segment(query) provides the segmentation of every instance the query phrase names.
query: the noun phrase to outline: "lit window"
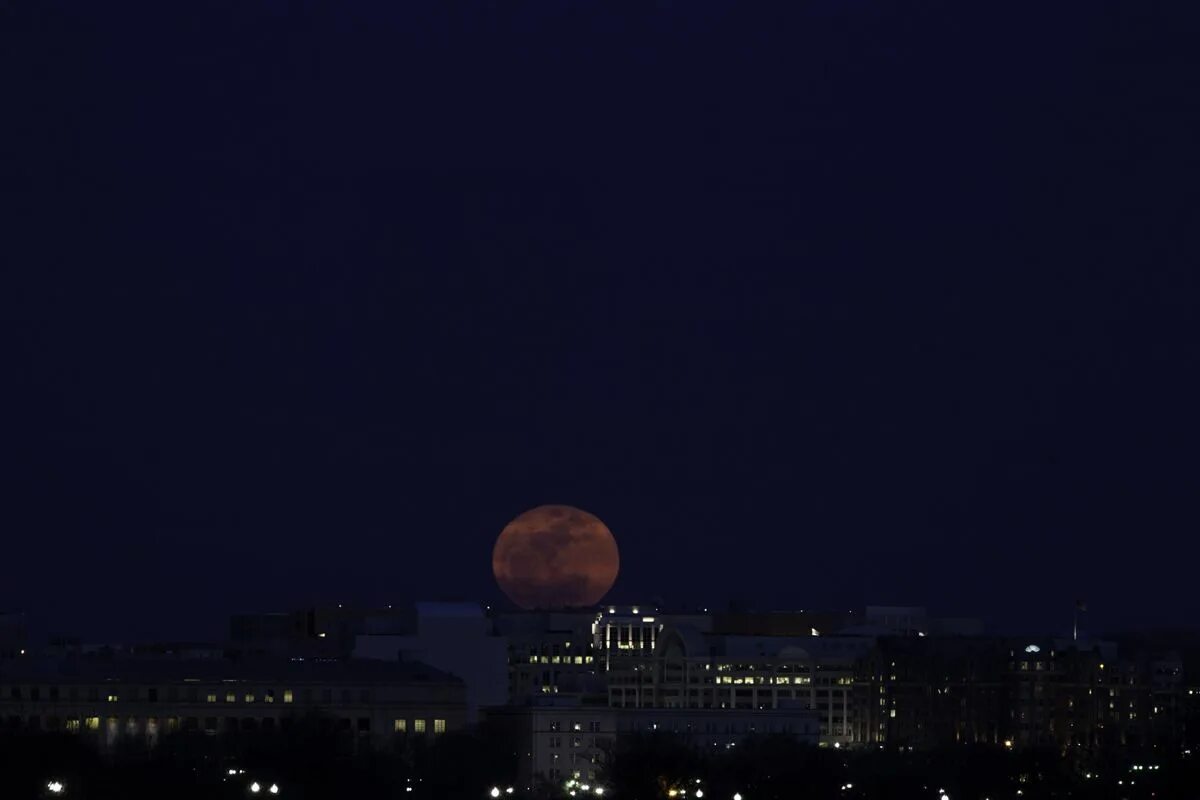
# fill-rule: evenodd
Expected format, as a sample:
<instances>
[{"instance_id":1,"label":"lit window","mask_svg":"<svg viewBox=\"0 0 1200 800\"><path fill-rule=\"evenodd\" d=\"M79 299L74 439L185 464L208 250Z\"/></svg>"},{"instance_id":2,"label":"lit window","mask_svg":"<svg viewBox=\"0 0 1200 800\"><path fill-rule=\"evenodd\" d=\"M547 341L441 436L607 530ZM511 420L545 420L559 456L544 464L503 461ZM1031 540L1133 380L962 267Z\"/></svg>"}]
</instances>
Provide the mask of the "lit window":
<instances>
[{"instance_id":1,"label":"lit window","mask_svg":"<svg viewBox=\"0 0 1200 800\"><path fill-rule=\"evenodd\" d=\"M426 721L423 719L415 719L414 722L414 732L419 733L426 733Z\"/></svg>"},{"instance_id":2,"label":"lit window","mask_svg":"<svg viewBox=\"0 0 1200 800\"><path fill-rule=\"evenodd\" d=\"M209 693L206 699L208 703L217 703L217 695L214 693Z\"/></svg>"},{"instance_id":3,"label":"lit window","mask_svg":"<svg viewBox=\"0 0 1200 800\"><path fill-rule=\"evenodd\" d=\"M225 703L236 703L236 695L232 692L227 692L225 698Z\"/></svg>"},{"instance_id":4,"label":"lit window","mask_svg":"<svg viewBox=\"0 0 1200 800\"><path fill-rule=\"evenodd\" d=\"M407 719L394 719L394 731L398 733L405 733L407 730Z\"/></svg>"},{"instance_id":5,"label":"lit window","mask_svg":"<svg viewBox=\"0 0 1200 800\"><path fill-rule=\"evenodd\" d=\"M119 696L115 694L108 694L107 697L107 702L114 703L119 701Z\"/></svg>"},{"instance_id":6,"label":"lit window","mask_svg":"<svg viewBox=\"0 0 1200 800\"><path fill-rule=\"evenodd\" d=\"M272 688L265 691L264 698L264 702L269 703L275 703L275 692Z\"/></svg>"},{"instance_id":7,"label":"lit window","mask_svg":"<svg viewBox=\"0 0 1200 800\"><path fill-rule=\"evenodd\" d=\"M255 702L255 696L252 692L247 692L244 698L246 703L251 703Z\"/></svg>"},{"instance_id":8,"label":"lit window","mask_svg":"<svg viewBox=\"0 0 1200 800\"><path fill-rule=\"evenodd\" d=\"M446 727L446 721L443 719L434 719L434 734L440 734L445 733Z\"/></svg>"},{"instance_id":9,"label":"lit window","mask_svg":"<svg viewBox=\"0 0 1200 800\"><path fill-rule=\"evenodd\" d=\"M86 729L94 731L99 729L100 721L100 717L87 717L85 720L85 725Z\"/></svg>"},{"instance_id":10,"label":"lit window","mask_svg":"<svg viewBox=\"0 0 1200 800\"><path fill-rule=\"evenodd\" d=\"M67 719L66 722L66 730L69 732L76 732L80 730L80 719Z\"/></svg>"},{"instance_id":11,"label":"lit window","mask_svg":"<svg viewBox=\"0 0 1200 800\"><path fill-rule=\"evenodd\" d=\"M289 689L285 689L283 693L283 701L285 704L289 704L293 703L294 698L293 691Z\"/></svg>"}]
</instances>

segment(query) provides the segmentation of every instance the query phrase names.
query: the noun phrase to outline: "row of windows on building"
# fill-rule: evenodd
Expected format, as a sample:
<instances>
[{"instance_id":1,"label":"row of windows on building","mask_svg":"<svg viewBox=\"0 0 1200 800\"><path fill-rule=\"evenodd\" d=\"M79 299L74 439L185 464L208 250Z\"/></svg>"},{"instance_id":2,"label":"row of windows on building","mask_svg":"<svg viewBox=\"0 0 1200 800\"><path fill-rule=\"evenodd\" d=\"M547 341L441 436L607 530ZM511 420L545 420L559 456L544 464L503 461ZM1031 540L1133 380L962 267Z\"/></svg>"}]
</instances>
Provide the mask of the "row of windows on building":
<instances>
[{"instance_id":1,"label":"row of windows on building","mask_svg":"<svg viewBox=\"0 0 1200 800\"><path fill-rule=\"evenodd\" d=\"M410 729L409 724L410 720L403 718L398 718L393 720L393 731L396 733L408 733ZM413 719L411 728L412 732L418 734L423 734L428 732L427 719ZM441 734L446 732L446 721L443 719L432 719L432 731L436 734Z\"/></svg>"},{"instance_id":2,"label":"row of windows on building","mask_svg":"<svg viewBox=\"0 0 1200 800\"><path fill-rule=\"evenodd\" d=\"M693 684L778 685L851 686L855 684L854 677L847 675L837 676L819 676L814 680L811 676L769 675L764 676L754 675L745 676L719 675L714 678L698 673L689 673L686 683ZM677 670L667 672L665 678L656 678L647 672L641 672L641 683L683 683L682 674ZM633 673L625 673L613 682L617 683L626 682L632 683L637 682Z\"/></svg>"},{"instance_id":3,"label":"row of windows on building","mask_svg":"<svg viewBox=\"0 0 1200 800\"><path fill-rule=\"evenodd\" d=\"M594 660L592 655L582 656L578 655L572 656L562 656L530 655L527 663L536 664L570 664L579 665L592 664Z\"/></svg>"},{"instance_id":4,"label":"row of windows on building","mask_svg":"<svg viewBox=\"0 0 1200 800\"><path fill-rule=\"evenodd\" d=\"M564 726L563 722L559 720L553 720L548 723L548 730L552 732L559 732L565 730L576 732L584 731L585 727L583 722L575 721L570 721ZM589 732L596 733L601 731L601 722L593 720L586 723L586 728Z\"/></svg>"},{"instance_id":5,"label":"row of windows on building","mask_svg":"<svg viewBox=\"0 0 1200 800\"><path fill-rule=\"evenodd\" d=\"M62 690L56 686L18 686L14 685L0 695L14 701L47 702L74 701L101 702L158 702L219 703L274 703L278 701L289 704L296 700L298 694L291 689L260 688L241 691L170 687L164 690L157 687L72 687ZM337 693L332 689L315 690L305 689L299 692L300 701L306 704L316 703L331 705L337 700L343 704L372 703L372 692L367 689L354 690L344 689Z\"/></svg>"},{"instance_id":6,"label":"row of windows on building","mask_svg":"<svg viewBox=\"0 0 1200 800\"><path fill-rule=\"evenodd\" d=\"M222 729L229 731L273 730L277 723L275 718L233 717L210 717L185 717L147 718L141 721L135 717L125 718L126 733L134 734L141 730L154 734L161 727L170 733L182 730L214 733ZM23 722L36 729L44 727L49 730L64 730L68 732L100 731L102 720L101 716L90 716L61 718L53 716L43 718L35 715L27 718L11 717L9 723L11 727L19 727ZM333 728L343 731L356 730L360 733L371 733L371 719L367 717L341 717L327 722ZM414 719L411 726L412 732L418 734L432 733L441 734L446 732L446 719ZM393 730L397 733L408 733L410 719L394 719ZM120 730L122 718L111 716L104 719L107 729L113 732ZM290 728L295 721L286 717L277 721L282 729Z\"/></svg>"}]
</instances>

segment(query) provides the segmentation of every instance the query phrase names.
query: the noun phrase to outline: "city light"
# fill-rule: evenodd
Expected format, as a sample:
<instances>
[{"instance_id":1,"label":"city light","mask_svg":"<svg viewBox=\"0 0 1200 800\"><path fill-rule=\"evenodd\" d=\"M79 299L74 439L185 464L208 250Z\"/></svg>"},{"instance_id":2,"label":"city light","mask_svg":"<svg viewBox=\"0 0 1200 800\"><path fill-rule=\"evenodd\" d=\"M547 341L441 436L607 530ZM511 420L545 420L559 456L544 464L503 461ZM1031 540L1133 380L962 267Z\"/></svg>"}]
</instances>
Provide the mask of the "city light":
<instances>
[{"instance_id":1,"label":"city light","mask_svg":"<svg viewBox=\"0 0 1200 800\"><path fill-rule=\"evenodd\" d=\"M269 793L273 795L279 794L279 789L278 785L273 783L269 788Z\"/></svg>"},{"instance_id":2,"label":"city light","mask_svg":"<svg viewBox=\"0 0 1200 800\"><path fill-rule=\"evenodd\" d=\"M739 793L735 792L732 798L732 800L743 800L743 796Z\"/></svg>"},{"instance_id":3,"label":"city light","mask_svg":"<svg viewBox=\"0 0 1200 800\"><path fill-rule=\"evenodd\" d=\"M55 795L60 795L64 793L66 788L63 782L56 780L52 780L47 783L46 788L49 793Z\"/></svg>"},{"instance_id":4,"label":"city light","mask_svg":"<svg viewBox=\"0 0 1200 800\"><path fill-rule=\"evenodd\" d=\"M249 786L251 792L258 794L261 790L261 785L256 781Z\"/></svg>"},{"instance_id":5,"label":"city light","mask_svg":"<svg viewBox=\"0 0 1200 800\"><path fill-rule=\"evenodd\" d=\"M501 794L501 790L497 787L493 786L489 793L490 797L495 798L499 798Z\"/></svg>"}]
</instances>

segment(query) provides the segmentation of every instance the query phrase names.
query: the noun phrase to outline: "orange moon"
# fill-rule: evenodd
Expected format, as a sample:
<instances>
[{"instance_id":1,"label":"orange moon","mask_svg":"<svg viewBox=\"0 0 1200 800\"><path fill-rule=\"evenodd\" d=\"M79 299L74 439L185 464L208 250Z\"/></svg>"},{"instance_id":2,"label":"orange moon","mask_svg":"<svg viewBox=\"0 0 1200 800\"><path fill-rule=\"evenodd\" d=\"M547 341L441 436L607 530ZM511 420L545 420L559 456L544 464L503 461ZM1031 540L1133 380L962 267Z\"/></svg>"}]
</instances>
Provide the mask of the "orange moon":
<instances>
[{"instance_id":1,"label":"orange moon","mask_svg":"<svg viewBox=\"0 0 1200 800\"><path fill-rule=\"evenodd\" d=\"M615 582L619 569L619 553L613 534L602 521L588 512L566 505L543 505L522 513L505 527L496 541L492 558L493 573L501 589L519 607L530 610L584 607L598 604Z\"/></svg>"}]
</instances>

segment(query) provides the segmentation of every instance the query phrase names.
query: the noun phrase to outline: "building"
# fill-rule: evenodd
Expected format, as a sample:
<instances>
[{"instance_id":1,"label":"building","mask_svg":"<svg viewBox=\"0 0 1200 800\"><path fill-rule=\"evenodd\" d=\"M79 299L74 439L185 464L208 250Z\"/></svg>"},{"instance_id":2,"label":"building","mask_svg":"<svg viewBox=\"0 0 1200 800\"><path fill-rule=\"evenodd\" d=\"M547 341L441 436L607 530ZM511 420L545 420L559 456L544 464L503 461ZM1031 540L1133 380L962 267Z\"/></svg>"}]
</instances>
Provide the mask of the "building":
<instances>
[{"instance_id":1,"label":"building","mask_svg":"<svg viewBox=\"0 0 1200 800\"><path fill-rule=\"evenodd\" d=\"M707 612L663 612L656 605L642 604L625 606L610 605L601 607L596 613L592 628L593 650L603 670L611 670L613 659L628 657L648 656L653 652L657 643L657 636L666 624L687 624L699 631L708 632L712 630L713 616Z\"/></svg>"},{"instance_id":2,"label":"building","mask_svg":"<svg viewBox=\"0 0 1200 800\"><path fill-rule=\"evenodd\" d=\"M50 661L23 659L0 670L0 720L11 729L65 731L91 737L102 747L113 747L120 738L140 739L153 746L162 735L180 731L217 735L237 732L286 730L301 718L310 716L353 739L356 745L383 746L397 735L434 736L466 726L465 686L460 680L424 665L370 661L330 662L281 660L229 661L164 658L69 658Z\"/></svg>"},{"instance_id":3,"label":"building","mask_svg":"<svg viewBox=\"0 0 1200 800\"><path fill-rule=\"evenodd\" d=\"M674 737L695 748L705 750L731 747L753 735L783 735L816 745L819 738L819 723L815 713L796 707L770 711L673 708L617 708L581 703L579 698L554 695L534 698L528 705L492 709L487 712L488 720L504 729L516 744L519 757L518 782L528 792L542 783L558 783L572 778L581 781L594 781L599 777L614 736L632 734L656 734Z\"/></svg>"},{"instance_id":4,"label":"building","mask_svg":"<svg viewBox=\"0 0 1200 800\"><path fill-rule=\"evenodd\" d=\"M415 605L411 623L405 623L403 632L359 634L355 639L354 658L424 663L460 678L466 685L467 721L473 724L478 720L479 708L507 704L509 695L509 640L495 634L492 622L477 603L434 603L422 602Z\"/></svg>"},{"instance_id":5,"label":"building","mask_svg":"<svg viewBox=\"0 0 1200 800\"><path fill-rule=\"evenodd\" d=\"M525 706L535 696L560 694L604 696L604 684L599 675L593 630L596 614L592 612L502 612L494 617L495 632L508 642L509 704Z\"/></svg>"},{"instance_id":6,"label":"building","mask_svg":"<svg viewBox=\"0 0 1200 800\"><path fill-rule=\"evenodd\" d=\"M602 766L606 749L617 734L617 712L603 705L585 705L574 697L548 695L532 698L527 704L488 709L486 719L504 731L513 741L518 754L518 785L530 792L543 782L558 783L568 779L595 780Z\"/></svg>"},{"instance_id":7,"label":"building","mask_svg":"<svg viewBox=\"0 0 1200 800\"><path fill-rule=\"evenodd\" d=\"M855 681L855 742L867 744L887 744L903 747L929 748L964 743L1000 745L1012 737L1007 661L1008 649L1002 641L903 636L880 638L870 652L860 660Z\"/></svg>"},{"instance_id":8,"label":"building","mask_svg":"<svg viewBox=\"0 0 1200 800\"><path fill-rule=\"evenodd\" d=\"M918 637L884 637L860 663L855 692L857 739L863 743L928 748L964 743L1001 745L1014 748L1045 747L1090 751L1172 745L1180 740L1184 721L1181 659L1170 654L1120 654L1114 643L1048 639L1010 639Z\"/></svg>"},{"instance_id":9,"label":"building","mask_svg":"<svg viewBox=\"0 0 1200 800\"><path fill-rule=\"evenodd\" d=\"M763 711L811 711L817 714L821 743L839 746L854 742L853 684L858 660L875 644L871 637L819 636L810 632L808 636L755 636L702 633L685 624L660 630L655 651L644 658L624 660L608 674L609 706L621 709L708 709L730 712Z\"/></svg>"}]
</instances>

